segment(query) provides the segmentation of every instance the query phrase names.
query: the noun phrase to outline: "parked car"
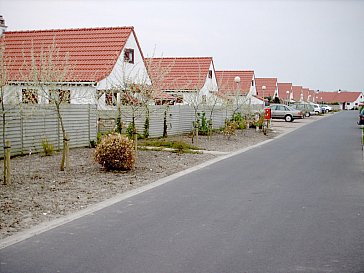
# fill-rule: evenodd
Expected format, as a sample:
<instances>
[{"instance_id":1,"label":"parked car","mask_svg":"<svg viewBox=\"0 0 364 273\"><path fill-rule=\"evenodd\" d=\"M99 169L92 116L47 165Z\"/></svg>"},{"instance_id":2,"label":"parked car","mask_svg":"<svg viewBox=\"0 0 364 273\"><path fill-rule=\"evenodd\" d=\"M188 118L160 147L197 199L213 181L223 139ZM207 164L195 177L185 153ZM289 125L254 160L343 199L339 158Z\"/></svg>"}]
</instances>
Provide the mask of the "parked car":
<instances>
[{"instance_id":1,"label":"parked car","mask_svg":"<svg viewBox=\"0 0 364 273\"><path fill-rule=\"evenodd\" d=\"M296 103L289 105L289 106L297 110L300 110L304 115L304 117L310 117L310 116L315 114L315 112L313 106L307 103Z\"/></svg>"},{"instance_id":2,"label":"parked car","mask_svg":"<svg viewBox=\"0 0 364 273\"><path fill-rule=\"evenodd\" d=\"M321 105L321 107L323 110L323 111L327 113L328 112L332 111L332 107L328 105Z\"/></svg>"},{"instance_id":3,"label":"parked car","mask_svg":"<svg viewBox=\"0 0 364 273\"><path fill-rule=\"evenodd\" d=\"M364 125L364 106L359 113L359 119L357 123L359 124L357 125Z\"/></svg>"},{"instance_id":4,"label":"parked car","mask_svg":"<svg viewBox=\"0 0 364 273\"><path fill-rule=\"evenodd\" d=\"M269 106L271 110L271 118L274 119L283 119L287 122L291 122L295 119L300 118L302 119L303 117L303 113L299 110L294 109L286 105L280 104L272 104Z\"/></svg>"},{"instance_id":5,"label":"parked car","mask_svg":"<svg viewBox=\"0 0 364 273\"><path fill-rule=\"evenodd\" d=\"M320 106L319 104L312 104L314 108L315 113L317 114L324 113L324 111Z\"/></svg>"}]
</instances>

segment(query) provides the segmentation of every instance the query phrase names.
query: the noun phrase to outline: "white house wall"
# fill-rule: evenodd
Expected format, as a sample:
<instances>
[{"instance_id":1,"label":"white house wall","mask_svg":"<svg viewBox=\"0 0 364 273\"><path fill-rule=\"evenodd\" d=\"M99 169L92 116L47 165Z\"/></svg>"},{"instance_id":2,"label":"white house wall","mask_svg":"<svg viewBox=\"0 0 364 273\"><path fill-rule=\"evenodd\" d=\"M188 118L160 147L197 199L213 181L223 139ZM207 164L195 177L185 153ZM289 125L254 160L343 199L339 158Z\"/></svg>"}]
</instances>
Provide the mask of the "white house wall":
<instances>
[{"instance_id":1,"label":"white house wall","mask_svg":"<svg viewBox=\"0 0 364 273\"><path fill-rule=\"evenodd\" d=\"M71 90L71 104L97 104L97 100L96 87L92 86L76 86L69 90Z\"/></svg>"},{"instance_id":2,"label":"white house wall","mask_svg":"<svg viewBox=\"0 0 364 273\"><path fill-rule=\"evenodd\" d=\"M252 79L253 85L250 86L249 96L251 97L252 96L256 96L256 86L255 77L254 74Z\"/></svg>"},{"instance_id":3,"label":"white house wall","mask_svg":"<svg viewBox=\"0 0 364 273\"><path fill-rule=\"evenodd\" d=\"M347 102L345 106L345 109L350 110L355 109L359 107L359 104L364 102L364 97L363 93L361 94L360 94L356 100L352 102Z\"/></svg>"},{"instance_id":4,"label":"white house wall","mask_svg":"<svg viewBox=\"0 0 364 273\"><path fill-rule=\"evenodd\" d=\"M127 82L142 84L150 84L151 82L148 75L141 52L140 51L135 37L132 31L112 71L109 76L102 80L97 84L97 90L107 90L113 87L118 86L123 86ZM124 61L124 57L125 49L134 49L134 64L128 63Z\"/></svg>"},{"instance_id":5,"label":"white house wall","mask_svg":"<svg viewBox=\"0 0 364 273\"><path fill-rule=\"evenodd\" d=\"M201 93L204 95L210 96L209 92L217 92L218 90L218 86L216 77L214 69L212 62L211 63L209 69L210 70L212 71L212 78L209 78L207 74L206 76L205 83L201 90Z\"/></svg>"},{"instance_id":6,"label":"white house wall","mask_svg":"<svg viewBox=\"0 0 364 273\"><path fill-rule=\"evenodd\" d=\"M212 72L212 78L209 78L207 73L206 75L205 82L203 86L200 90L199 92L195 91L187 92L183 92L183 104L195 105L200 104L203 102L203 96L206 96L206 104L208 104L212 101L214 101L214 95L218 90L218 86L214 68L212 61L209 68Z\"/></svg>"},{"instance_id":7,"label":"white house wall","mask_svg":"<svg viewBox=\"0 0 364 273\"><path fill-rule=\"evenodd\" d=\"M4 86L3 91L3 95L4 103L7 104L15 104L21 102L21 96L19 96L21 90L19 86L12 85L8 86Z\"/></svg>"}]
</instances>

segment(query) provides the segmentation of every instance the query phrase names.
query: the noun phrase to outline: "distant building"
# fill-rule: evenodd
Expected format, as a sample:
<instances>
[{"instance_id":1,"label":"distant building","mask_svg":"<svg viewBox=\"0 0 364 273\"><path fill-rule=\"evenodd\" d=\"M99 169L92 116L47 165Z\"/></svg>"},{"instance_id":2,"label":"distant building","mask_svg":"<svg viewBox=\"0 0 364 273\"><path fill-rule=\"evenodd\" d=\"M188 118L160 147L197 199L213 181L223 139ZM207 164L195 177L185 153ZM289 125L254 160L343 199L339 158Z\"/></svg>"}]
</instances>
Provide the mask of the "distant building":
<instances>
[{"instance_id":1,"label":"distant building","mask_svg":"<svg viewBox=\"0 0 364 273\"><path fill-rule=\"evenodd\" d=\"M359 105L364 103L364 93L362 92L337 91L335 92L322 92L316 93L316 97L315 98L317 103L326 103L328 104L333 103L331 104L337 103L340 105L341 109L347 110L356 109L360 106Z\"/></svg>"}]
</instances>

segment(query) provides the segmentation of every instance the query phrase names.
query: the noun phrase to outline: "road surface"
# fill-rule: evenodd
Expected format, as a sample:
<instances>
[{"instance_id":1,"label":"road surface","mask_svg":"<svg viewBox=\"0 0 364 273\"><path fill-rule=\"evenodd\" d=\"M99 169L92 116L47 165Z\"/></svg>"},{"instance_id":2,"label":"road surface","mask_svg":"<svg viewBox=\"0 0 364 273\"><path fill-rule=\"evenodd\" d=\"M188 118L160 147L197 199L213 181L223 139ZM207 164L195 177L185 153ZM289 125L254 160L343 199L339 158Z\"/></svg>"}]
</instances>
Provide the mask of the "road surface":
<instances>
[{"instance_id":1,"label":"road surface","mask_svg":"<svg viewBox=\"0 0 364 273\"><path fill-rule=\"evenodd\" d=\"M356 123L356 112L346 111L317 121L269 143L206 167L148 191L130 198L99 211L0 250L0 272L112 272L143 273L203 272L210 273L235 272L263 273L272 272L320 272L355 273L364 272L364 172L359 129Z\"/></svg>"}]
</instances>

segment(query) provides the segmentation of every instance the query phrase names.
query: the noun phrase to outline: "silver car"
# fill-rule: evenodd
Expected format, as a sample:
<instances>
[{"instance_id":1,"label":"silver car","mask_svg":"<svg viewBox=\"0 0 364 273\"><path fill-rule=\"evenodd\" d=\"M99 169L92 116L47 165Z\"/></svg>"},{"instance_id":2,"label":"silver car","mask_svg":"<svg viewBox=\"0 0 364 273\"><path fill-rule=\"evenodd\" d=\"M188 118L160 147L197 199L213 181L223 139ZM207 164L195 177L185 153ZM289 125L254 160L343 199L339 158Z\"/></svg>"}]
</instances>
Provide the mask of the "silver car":
<instances>
[{"instance_id":1,"label":"silver car","mask_svg":"<svg viewBox=\"0 0 364 273\"><path fill-rule=\"evenodd\" d=\"M292 108L286 105L280 104L272 104L270 105L271 113L271 118L274 119L283 119L287 122L291 122L295 119L298 118L302 119L304 117L302 112L298 110Z\"/></svg>"}]
</instances>

